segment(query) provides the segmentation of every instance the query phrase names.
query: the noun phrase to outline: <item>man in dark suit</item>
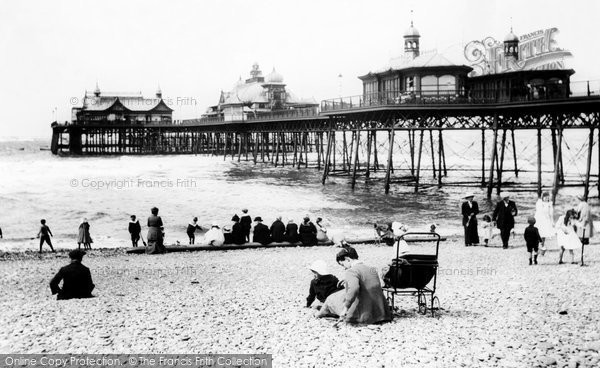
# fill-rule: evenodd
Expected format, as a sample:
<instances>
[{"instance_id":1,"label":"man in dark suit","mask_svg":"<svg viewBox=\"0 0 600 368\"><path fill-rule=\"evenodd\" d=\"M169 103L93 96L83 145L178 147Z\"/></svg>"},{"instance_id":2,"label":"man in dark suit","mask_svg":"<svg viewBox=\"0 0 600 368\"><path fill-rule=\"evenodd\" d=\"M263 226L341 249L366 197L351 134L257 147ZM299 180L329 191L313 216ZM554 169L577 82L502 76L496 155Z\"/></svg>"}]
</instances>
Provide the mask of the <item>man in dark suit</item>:
<instances>
[{"instance_id":1,"label":"man in dark suit","mask_svg":"<svg viewBox=\"0 0 600 368\"><path fill-rule=\"evenodd\" d=\"M240 223L246 239L245 240L249 242L250 240L249 233L250 235L250 230L252 226L252 220L250 216L249 214L248 216L248 209L244 209L242 210L243 214L240 219Z\"/></svg>"},{"instance_id":2,"label":"man in dark suit","mask_svg":"<svg viewBox=\"0 0 600 368\"><path fill-rule=\"evenodd\" d=\"M63 300L75 298L88 298L93 297L91 293L95 286L92 281L90 270L81 263L82 259L87 252L77 249L70 252L69 256L71 260L70 264L61 268L57 274L53 277L50 283L50 287L53 295L58 293L57 300ZM63 282L62 290L59 285L62 280Z\"/></svg>"},{"instance_id":3,"label":"man in dark suit","mask_svg":"<svg viewBox=\"0 0 600 368\"><path fill-rule=\"evenodd\" d=\"M516 205L514 201L509 200L509 196L510 196L508 192L502 192L501 195L502 201L498 202L494 211L492 219L495 223L500 232L504 250L507 249L511 231L514 227L514 218L518 213Z\"/></svg>"},{"instance_id":4,"label":"man in dark suit","mask_svg":"<svg viewBox=\"0 0 600 368\"><path fill-rule=\"evenodd\" d=\"M273 223L271 226L270 231L273 242L283 242L285 239L285 232L286 228L284 224L281 220L281 216L279 216Z\"/></svg>"},{"instance_id":5,"label":"man in dark suit","mask_svg":"<svg viewBox=\"0 0 600 368\"><path fill-rule=\"evenodd\" d=\"M255 220L256 224L254 227L253 242L257 242L263 245L265 245L271 243L270 232L269 228L265 225L262 222L262 218L260 217L255 217L254 222Z\"/></svg>"},{"instance_id":6,"label":"man in dark suit","mask_svg":"<svg viewBox=\"0 0 600 368\"><path fill-rule=\"evenodd\" d=\"M479 244L479 238L478 233L477 220L476 216L479 212L478 203L472 199L474 199L474 194L467 194L464 198L466 201L462 203L461 210L463 218L462 220L462 224L464 228L465 238L465 246L470 246Z\"/></svg>"}]
</instances>

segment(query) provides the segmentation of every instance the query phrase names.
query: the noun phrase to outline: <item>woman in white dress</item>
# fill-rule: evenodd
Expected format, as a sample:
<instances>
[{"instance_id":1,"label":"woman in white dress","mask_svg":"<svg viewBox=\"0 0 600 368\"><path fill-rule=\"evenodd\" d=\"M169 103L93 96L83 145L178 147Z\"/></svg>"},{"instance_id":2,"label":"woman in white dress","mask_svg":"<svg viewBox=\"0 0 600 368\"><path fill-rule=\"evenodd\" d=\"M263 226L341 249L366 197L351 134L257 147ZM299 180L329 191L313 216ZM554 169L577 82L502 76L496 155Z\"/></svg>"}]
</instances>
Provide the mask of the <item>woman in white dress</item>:
<instances>
[{"instance_id":1,"label":"woman in white dress","mask_svg":"<svg viewBox=\"0 0 600 368\"><path fill-rule=\"evenodd\" d=\"M565 250L569 250L571 257L571 263L575 264L574 254L574 250L581 248L582 245L573 225L577 221L574 217L575 213L573 210L568 210L566 214L562 216L560 216L555 225L557 237L557 241L560 251L559 264L563 264L563 255Z\"/></svg>"},{"instance_id":2,"label":"woman in white dress","mask_svg":"<svg viewBox=\"0 0 600 368\"><path fill-rule=\"evenodd\" d=\"M325 242L329 240L327 234L327 230L323 224L322 221L323 221L321 217L318 217L316 221L316 225L317 233L316 238L317 236L317 241L321 242Z\"/></svg>"},{"instance_id":3,"label":"woman in white dress","mask_svg":"<svg viewBox=\"0 0 600 368\"><path fill-rule=\"evenodd\" d=\"M544 255L546 250L545 243L546 238L551 238L556 232L553 225L554 223L554 209L548 192L543 192L541 198L538 199L536 203L536 210L535 214L536 226L538 228L542 241L540 249L540 255Z\"/></svg>"}]
</instances>

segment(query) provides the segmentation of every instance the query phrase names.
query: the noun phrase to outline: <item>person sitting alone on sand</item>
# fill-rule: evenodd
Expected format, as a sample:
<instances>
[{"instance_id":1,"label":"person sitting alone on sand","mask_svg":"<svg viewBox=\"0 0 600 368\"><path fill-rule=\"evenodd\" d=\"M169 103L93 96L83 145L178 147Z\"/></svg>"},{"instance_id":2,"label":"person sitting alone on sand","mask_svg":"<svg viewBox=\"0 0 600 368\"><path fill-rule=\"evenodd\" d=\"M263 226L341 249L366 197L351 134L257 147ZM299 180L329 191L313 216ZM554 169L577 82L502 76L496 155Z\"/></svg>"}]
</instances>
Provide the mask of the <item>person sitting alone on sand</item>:
<instances>
[{"instance_id":1,"label":"person sitting alone on sand","mask_svg":"<svg viewBox=\"0 0 600 368\"><path fill-rule=\"evenodd\" d=\"M94 296L91 293L95 286L93 283L90 270L81 263L82 259L86 252L82 250L77 249L69 252L69 257L72 261L69 265L62 267L50 282L50 287L53 295L58 293L57 300L65 300L75 298L89 298ZM61 289L59 285L62 280L63 284Z\"/></svg>"},{"instance_id":2,"label":"person sitting alone on sand","mask_svg":"<svg viewBox=\"0 0 600 368\"><path fill-rule=\"evenodd\" d=\"M389 246L393 246L395 242L396 238L392 228L392 223L388 223L387 225L380 225L374 224L374 227L376 232L379 237L380 241L384 242L385 244Z\"/></svg>"},{"instance_id":3,"label":"person sitting alone on sand","mask_svg":"<svg viewBox=\"0 0 600 368\"><path fill-rule=\"evenodd\" d=\"M351 323L372 324L377 323L386 322L391 320L391 311L383 293L380 280L377 271L372 267L365 265L361 262L351 258L346 250L342 249L336 257L337 262L347 270L342 281L345 286L345 291L339 291L332 294L328 297L320 310L316 315L316 317L338 316L344 322Z\"/></svg>"},{"instance_id":4,"label":"person sitting alone on sand","mask_svg":"<svg viewBox=\"0 0 600 368\"><path fill-rule=\"evenodd\" d=\"M329 272L325 260L317 260L311 264L309 268L315 276L311 281L307 301L306 308L311 307L312 304L317 309L321 308L322 303L324 303L328 296L337 291L343 289L343 286L339 285L339 280ZM317 302L314 302L316 298Z\"/></svg>"},{"instance_id":5,"label":"person sitting alone on sand","mask_svg":"<svg viewBox=\"0 0 600 368\"><path fill-rule=\"evenodd\" d=\"M275 242L279 243L285 241L285 229L286 229L281 216L278 216L277 218L272 224L270 228L270 232L271 236L273 242Z\"/></svg>"},{"instance_id":6,"label":"person sitting alone on sand","mask_svg":"<svg viewBox=\"0 0 600 368\"><path fill-rule=\"evenodd\" d=\"M270 232L268 227L262 223L262 218L258 215L254 220L256 223L254 227L253 241L264 245L271 243Z\"/></svg>"},{"instance_id":7,"label":"person sitting alone on sand","mask_svg":"<svg viewBox=\"0 0 600 368\"><path fill-rule=\"evenodd\" d=\"M197 224L198 218L194 217L190 223L188 224L186 232L189 238L189 244L192 245L195 243L195 231L198 230L203 230L203 228Z\"/></svg>"},{"instance_id":8,"label":"person sitting alone on sand","mask_svg":"<svg viewBox=\"0 0 600 368\"><path fill-rule=\"evenodd\" d=\"M141 230L141 226L135 215L131 215L130 217L131 221L130 221L128 226L128 230L130 234L133 248L134 247L138 247L138 243L140 239Z\"/></svg>"},{"instance_id":9,"label":"person sitting alone on sand","mask_svg":"<svg viewBox=\"0 0 600 368\"><path fill-rule=\"evenodd\" d=\"M85 217L82 221L79 226L78 233L78 239L77 241L79 250L81 247L82 242L84 246L84 249L91 249L91 244L93 241L89 232L90 226L86 218Z\"/></svg>"},{"instance_id":10,"label":"person sitting alone on sand","mask_svg":"<svg viewBox=\"0 0 600 368\"><path fill-rule=\"evenodd\" d=\"M205 235L204 237L204 241L207 245L214 246L222 246L226 240L222 231L216 223L213 223L208 231Z\"/></svg>"}]
</instances>

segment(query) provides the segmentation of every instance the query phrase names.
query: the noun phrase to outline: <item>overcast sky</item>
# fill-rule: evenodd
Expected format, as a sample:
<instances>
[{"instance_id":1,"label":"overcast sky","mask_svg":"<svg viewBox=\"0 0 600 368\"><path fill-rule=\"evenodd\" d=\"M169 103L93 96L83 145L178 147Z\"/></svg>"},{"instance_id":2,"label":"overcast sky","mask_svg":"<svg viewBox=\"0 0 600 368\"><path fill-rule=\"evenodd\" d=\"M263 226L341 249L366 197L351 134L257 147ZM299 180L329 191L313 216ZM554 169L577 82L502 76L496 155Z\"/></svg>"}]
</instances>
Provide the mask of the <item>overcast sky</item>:
<instances>
[{"instance_id":1,"label":"overcast sky","mask_svg":"<svg viewBox=\"0 0 600 368\"><path fill-rule=\"evenodd\" d=\"M473 0L442 1L426 0L363 0L327 1L323 0L279 1L256 0L188 1L179 0L165 1L30 1L4 0L0 3L0 98L2 110L0 137L49 137L54 108L59 121L69 120L72 98L81 99L86 89L93 90L97 81L103 91L139 91L151 97L160 83L164 96L174 101L175 119L197 117L209 106L217 102L220 91L230 89L240 76L247 78L253 62L258 62L265 75L275 67L291 90L300 97L313 97L318 100L361 93L361 83L356 77L386 65L389 58L402 54L404 30L410 25L410 9L414 10L414 25L421 33L421 50L437 49L442 52L470 41L490 36L502 40L512 24L517 35L551 27L559 27L558 45L571 51L574 56L567 64L577 71L572 80L600 80L600 28L598 24L600 0L495 1Z\"/></svg>"}]
</instances>

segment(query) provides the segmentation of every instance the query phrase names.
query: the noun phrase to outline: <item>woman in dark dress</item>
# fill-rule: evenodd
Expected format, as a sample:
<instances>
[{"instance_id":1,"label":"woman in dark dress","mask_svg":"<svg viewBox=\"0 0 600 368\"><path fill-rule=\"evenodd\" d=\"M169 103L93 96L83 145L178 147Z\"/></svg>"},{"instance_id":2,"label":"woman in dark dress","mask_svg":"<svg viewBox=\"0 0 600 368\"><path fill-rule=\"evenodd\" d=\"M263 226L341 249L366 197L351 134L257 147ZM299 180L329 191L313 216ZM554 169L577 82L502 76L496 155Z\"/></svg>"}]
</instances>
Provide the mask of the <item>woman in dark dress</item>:
<instances>
[{"instance_id":1,"label":"woman in dark dress","mask_svg":"<svg viewBox=\"0 0 600 368\"><path fill-rule=\"evenodd\" d=\"M161 218L158 214L159 210L154 206L151 210L152 215L148 218L147 222L148 230L147 236L148 246L146 249L146 254L158 254L165 253L166 250L163 243L163 223Z\"/></svg>"},{"instance_id":2,"label":"woman in dark dress","mask_svg":"<svg viewBox=\"0 0 600 368\"><path fill-rule=\"evenodd\" d=\"M463 198L467 200L462 203L461 209L462 215L462 223L464 228L465 238L465 246L470 246L479 244L478 228L476 215L479 213L478 203L475 201L473 201L474 196L473 194L469 194Z\"/></svg>"},{"instance_id":3,"label":"woman in dark dress","mask_svg":"<svg viewBox=\"0 0 600 368\"><path fill-rule=\"evenodd\" d=\"M303 245L317 245L317 230L314 224L310 221L309 217L305 217L303 223L300 225L299 230L300 241L301 241Z\"/></svg>"},{"instance_id":4,"label":"woman in dark dress","mask_svg":"<svg viewBox=\"0 0 600 368\"><path fill-rule=\"evenodd\" d=\"M295 243L299 241L298 226L291 218L286 226L285 235L285 240L291 243Z\"/></svg>"}]
</instances>

